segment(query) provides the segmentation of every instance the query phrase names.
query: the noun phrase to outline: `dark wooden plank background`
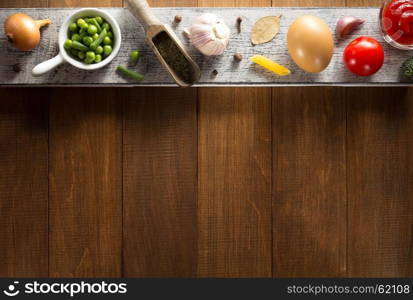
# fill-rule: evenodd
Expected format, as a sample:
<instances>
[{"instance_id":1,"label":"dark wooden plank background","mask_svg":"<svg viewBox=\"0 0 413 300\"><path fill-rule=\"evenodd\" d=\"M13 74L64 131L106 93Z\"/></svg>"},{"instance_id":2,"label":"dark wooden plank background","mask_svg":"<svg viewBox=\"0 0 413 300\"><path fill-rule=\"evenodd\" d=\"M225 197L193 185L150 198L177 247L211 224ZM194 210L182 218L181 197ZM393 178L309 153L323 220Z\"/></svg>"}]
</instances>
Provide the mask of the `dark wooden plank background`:
<instances>
[{"instance_id":1,"label":"dark wooden plank background","mask_svg":"<svg viewBox=\"0 0 413 300\"><path fill-rule=\"evenodd\" d=\"M203 88L199 90L199 123L198 130L199 135L198 184L198 258L198 275L206 277L232 277L236 276L249 277L264 277L271 276L271 166L271 88L223 88L219 89ZM198 2L199 6L271 6L271 0L213 1L203 0Z\"/></svg>"},{"instance_id":2,"label":"dark wooden plank background","mask_svg":"<svg viewBox=\"0 0 413 300\"><path fill-rule=\"evenodd\" d=\"M207 88L199 89L153 88L1 89L0 112L0 268L0 276L105 277L271 277L413 276L413 158L413 95L408 88L318 88ZM174 0L151 0L152 6L379 6L382 0ZM123 0L8 0L0 2L3 7L123 6Z\"/></svg>"}]
</instances>

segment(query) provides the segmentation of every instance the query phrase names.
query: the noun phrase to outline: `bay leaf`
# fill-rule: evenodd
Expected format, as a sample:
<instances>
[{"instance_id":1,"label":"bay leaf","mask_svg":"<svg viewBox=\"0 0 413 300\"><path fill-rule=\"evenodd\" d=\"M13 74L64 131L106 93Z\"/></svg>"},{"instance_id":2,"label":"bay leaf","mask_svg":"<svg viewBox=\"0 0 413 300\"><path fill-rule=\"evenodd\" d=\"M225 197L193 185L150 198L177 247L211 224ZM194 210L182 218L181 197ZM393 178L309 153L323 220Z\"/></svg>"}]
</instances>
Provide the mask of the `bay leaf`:
<instances>
[{"instance_id":1,"label":"bay leaf","mask_svg":"<svg viewBox=\"0 0 413 300\"><path fill-rule=\"evenodd\" d=\"M251 35L251 41L253 45L257 45L269 42L277 35L280 29L280 22L281 16L268 16L261 18L254 24Z\"/></svg>"}]
</instances>

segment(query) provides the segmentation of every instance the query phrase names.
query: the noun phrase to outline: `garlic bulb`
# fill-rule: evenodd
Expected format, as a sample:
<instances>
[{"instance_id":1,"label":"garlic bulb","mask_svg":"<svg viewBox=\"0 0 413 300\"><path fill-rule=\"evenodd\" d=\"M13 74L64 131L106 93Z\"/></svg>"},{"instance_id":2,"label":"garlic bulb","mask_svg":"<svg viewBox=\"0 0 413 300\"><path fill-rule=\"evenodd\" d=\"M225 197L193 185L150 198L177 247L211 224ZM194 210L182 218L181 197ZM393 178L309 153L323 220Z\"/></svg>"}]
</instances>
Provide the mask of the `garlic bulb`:
<instances>
[{"instance_id":1,"label":"garlic bulb","mask_svg":"<svg viewBox=\"0 0 413 300\"><path fill-rule=\"evenodd\" d=\"M214 14L206 13L197 18L192 25L190 29L190 38L193 45L203 54L207 56L220 55L224 52L228 45L230 36L230 30L228 26L220 19Z\"/></svg>"}]
</instances>

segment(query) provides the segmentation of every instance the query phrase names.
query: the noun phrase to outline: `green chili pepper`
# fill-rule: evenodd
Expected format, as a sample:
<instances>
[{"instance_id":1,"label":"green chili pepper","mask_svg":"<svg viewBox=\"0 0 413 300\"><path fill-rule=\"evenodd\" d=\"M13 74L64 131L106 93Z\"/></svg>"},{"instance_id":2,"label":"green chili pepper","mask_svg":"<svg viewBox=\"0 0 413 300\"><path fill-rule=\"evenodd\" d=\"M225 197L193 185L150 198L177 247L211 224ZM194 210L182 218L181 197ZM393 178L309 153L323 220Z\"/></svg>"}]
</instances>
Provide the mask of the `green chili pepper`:
<instances>
[{"instance_id":1,"label":"green chili pepper","mask_svg":"<svg viewBox=\"0 0 413 300\"><path fill-rule=\"evenodd\" d=\"M138 81L140 81L144 79L144 76L141 74L130 70L122 66L118 66L117 69L117 71L129 77Z\"/></svg>"},{"instance_id":2,"label":"green chili pepper","mask_svg":"<svg viewBox=\"0 0 413 300\"><path fill-rule=\"evenodd\" d=\"M88 51L89 49L88 47L81 43L77 41L72 41L72 43L71 48L72 48L82 51Z\"/></svg>"},{"instance_id":3,"label":"green chili pepper","mask_svg":"<svg viewBox=\"0 0 413 300\"><path fill-rule=\"evenodd\" d=\"M107 33L106 29L103 29L99 35L99 36L96 40L91 43L90 48L93 50L95 50L97 47L98 46L102 43L107 34Z\"/></svg>"}]
</instances>

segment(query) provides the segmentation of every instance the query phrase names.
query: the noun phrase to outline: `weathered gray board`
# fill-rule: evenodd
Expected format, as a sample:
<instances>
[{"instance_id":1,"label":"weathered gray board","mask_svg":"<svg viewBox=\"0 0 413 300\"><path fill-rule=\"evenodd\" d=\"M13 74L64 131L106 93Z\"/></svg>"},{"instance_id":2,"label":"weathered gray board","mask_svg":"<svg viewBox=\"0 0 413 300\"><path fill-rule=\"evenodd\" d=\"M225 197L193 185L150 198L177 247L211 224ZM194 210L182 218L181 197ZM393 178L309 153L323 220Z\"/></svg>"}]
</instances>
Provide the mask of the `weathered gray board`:
<instances>
[{"instance_id":1,"label":"weathered gray board","mask_svg":"<svg viewBox=\"0 0 413 300\"><path fill-rule=\"evenodd\" d=\"M187 43L191 53L198 63L202 71L202 77L197 86L267 86L302 85L404 85L399 78L399 66L412 52L395 50L385 43L380 34L378 22L379 8L155 8L155 12L163 22L173 25L174 15L180 15L184 18L179 25L174 27L179 36ZM74 85L78 86L95 84L127 86L131 85L160 86L173 85L173 81L159 63L144 42L144 31L138 21L125 8L106 8L119 22L122 32L122 47L117 57L108 67L95 71L83 71L66 64L41 77L33 77L30 72L35 65L56 55L58 51L57 40L60 25L67 16L77 9L0 9L0 31L3 32L3 21L9 14L22 11L37 19L44 18L51 18L54 23L43 31L41 43L33 52L20 52L11 47L2 33L0 39L0 85ZM317 74L306 73L295 66L288 54L285 41L288 28L296 17L309 14L318 16L327 21L333 31L337 20L341 16L348 15L363 18L366 22L359 31L341 42L336 42L335 54L331 63L324 72ZM232 29L230 45L224 55L217 57L204 57L192 47L182 34L183 28L188 28L194 17L205 12L214 13L222 17ZM360 35L372 36L382 42L385 50L385 65L376 75L366 78L358 77L348 72L343 65L342 60L343 49L348 42ZM281 29L279 35L270 43L253 47L250 42L250 30L255 21L264 15L282 15ZM255 54L263 54L292 69L292 75L285 77L279 77L252 64L248 58ZM117 65L126 65L145 75L145 80L140 83L133 82L118 75L115 71ZM142 55L136 67L130 64L129 54L132 49L139 49ZM241 34L236 30L236 20L239 15L243 17ZM233 56L237 51L245 57L241 63L234 63ZM24 69L19 73L12 72L12 66L18 62ZM217 76L211 75L215 68L218 72Z\"/></svg>"}]
</instances>

